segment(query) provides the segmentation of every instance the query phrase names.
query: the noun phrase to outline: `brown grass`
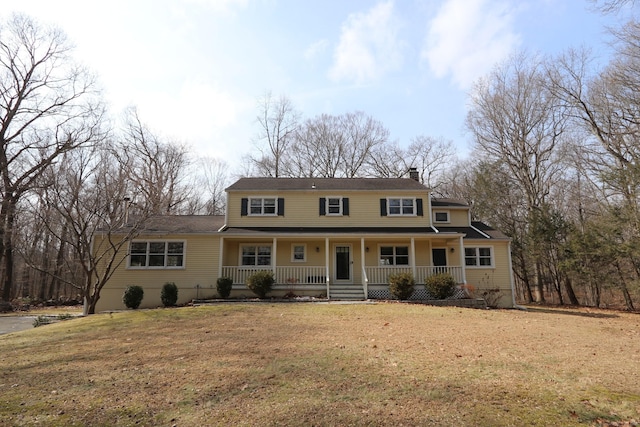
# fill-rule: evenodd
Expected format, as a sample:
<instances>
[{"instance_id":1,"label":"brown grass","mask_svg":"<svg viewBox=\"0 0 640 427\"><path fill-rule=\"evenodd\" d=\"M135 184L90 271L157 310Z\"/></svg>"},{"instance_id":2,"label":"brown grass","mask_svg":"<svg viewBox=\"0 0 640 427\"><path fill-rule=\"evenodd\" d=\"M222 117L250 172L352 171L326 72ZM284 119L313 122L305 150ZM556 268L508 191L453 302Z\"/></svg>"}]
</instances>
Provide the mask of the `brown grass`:
<instances>
[{"instance_id":1,"label":"brown grass","mask_svg":"<svg viewBox=\"0 0 640 427\"><path fill-rule=\"evenodd\" d=\"M595 425L619 419L629 425L640 418L640 315L589 310L488 311L390 303L367 305L253 303L103 314L59 323L0 337L0 425L94 426L165 425L190 426L213 425L355 425L458 425L481 426L559 425Z\"/></svg>"}]
</instances>

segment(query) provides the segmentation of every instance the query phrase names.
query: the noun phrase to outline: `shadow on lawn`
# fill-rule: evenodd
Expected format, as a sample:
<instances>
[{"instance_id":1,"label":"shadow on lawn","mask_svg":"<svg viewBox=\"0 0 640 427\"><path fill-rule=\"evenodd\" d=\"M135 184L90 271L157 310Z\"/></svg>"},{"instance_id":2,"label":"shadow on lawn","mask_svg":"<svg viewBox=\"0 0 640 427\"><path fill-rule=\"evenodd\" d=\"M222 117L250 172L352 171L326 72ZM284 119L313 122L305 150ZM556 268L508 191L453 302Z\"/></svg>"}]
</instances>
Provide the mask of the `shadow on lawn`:
<instances>
[{"instance_id":1,"label":"shadow on lawn","mask_svg":"<svg viewBox=\"0 0 640 427\"><path fill-rule=\"evenodd\" d=\"M527 306L527 310L533 312L545 313L550 314L559 314L575 316L593 318L616 318L621 317L617 314L613 313L608 313L587 311L584 309L557 309Z\"/></svg>"}]
</instances>

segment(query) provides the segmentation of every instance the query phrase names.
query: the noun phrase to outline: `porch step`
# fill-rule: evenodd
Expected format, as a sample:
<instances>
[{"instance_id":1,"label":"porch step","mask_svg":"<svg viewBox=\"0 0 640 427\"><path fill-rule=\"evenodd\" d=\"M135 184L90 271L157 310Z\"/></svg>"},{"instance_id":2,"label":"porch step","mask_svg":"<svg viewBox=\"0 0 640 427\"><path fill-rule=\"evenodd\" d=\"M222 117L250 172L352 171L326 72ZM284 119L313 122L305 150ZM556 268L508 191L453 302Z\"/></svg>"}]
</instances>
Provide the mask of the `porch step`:
<instances>
[{"instance_id":1,"label":"porch step","mask_svg":"<svg viewBox=\"0 0 640 427\"><path fill-rule=\"evenodd\" d=\"M365 300L364 290L361 286L355 285L332 285L329 289L329 296L331 300Z\"/></svg>"}]
</instances>

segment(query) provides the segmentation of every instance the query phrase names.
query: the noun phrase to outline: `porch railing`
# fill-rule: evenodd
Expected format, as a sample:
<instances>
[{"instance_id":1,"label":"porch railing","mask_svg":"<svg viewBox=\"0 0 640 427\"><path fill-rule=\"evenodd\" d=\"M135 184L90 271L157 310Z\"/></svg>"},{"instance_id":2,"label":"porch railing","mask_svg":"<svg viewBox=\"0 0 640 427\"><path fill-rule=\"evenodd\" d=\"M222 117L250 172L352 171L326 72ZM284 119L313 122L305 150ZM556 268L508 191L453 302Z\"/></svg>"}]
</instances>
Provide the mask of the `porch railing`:
<instances>
[{"instance_id":1,"label":"porch railing","mask_svg":"<svg viewBox=\"0 0 640 427\"><path fill-rule=\"evenodd\" d=\"M276 285L327 285L326 266L277 266L275 272ZM412 273L413 269L409 266L364 266L363 279L370 285L388 284L388 275L400 273ZM463 267L455 266L417 266L415 278L417 284L423 283L427 277L441 273L450 273L458 283L463 283ZM245 284L248 277L259 271L272 270L272 266L223 266L221 275L232 278L234 284Z\"/></svg>"},{"instance_id":2,"label":"porch railing","mask_svg":"<svg viewBox=\"0 0 640 427\"><path fill-rule=\"evenodd\" d=\"M365 267L365 273L369 284L388 284L388 278L391 274L406 273L413 273L412 267L408 266L377 266L375 267ZM453 276L457 283L463 283L463 268L454 266L416 266L416 273L414 278L417 284L423 284L426 278L439 273L448 273Z\"/></svg>"},{"instance_id":3,"label":"porch railing","mask_svg":"<svg viewBox=\"0 0 640 427\"><path fill-rule=\"evenodd\" d=\"M276 285L326 285L326 268L323 266L280 266L275 268L275 275ZM223 266L222 271L223 276L231 278L234 284L245 284L248 277L257 272L266 270L270 271L274 269L270 266Z\"/></svg>"}]
</instances>

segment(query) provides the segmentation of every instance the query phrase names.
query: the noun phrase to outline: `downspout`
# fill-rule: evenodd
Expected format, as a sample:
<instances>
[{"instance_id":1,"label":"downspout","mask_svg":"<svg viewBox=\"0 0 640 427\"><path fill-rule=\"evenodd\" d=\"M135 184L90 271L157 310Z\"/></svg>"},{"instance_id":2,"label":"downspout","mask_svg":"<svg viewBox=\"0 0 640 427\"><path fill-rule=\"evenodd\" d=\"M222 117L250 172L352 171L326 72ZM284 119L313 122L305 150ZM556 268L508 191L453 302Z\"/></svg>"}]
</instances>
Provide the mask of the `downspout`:
<instances>
[{"instance_id":1,"label":"downspout","mask_svg":"<svg viewBox=\"0 0 640 427\"><path fill-rule=\"evenodd\" d=\"M510 280L510 284L512 295L512 303L514 308L527 311L527 308L523 306L517 304L515 298L515 291L513 271L512 264L511 245L511 241L509 241L508 244L507 248L508 252L509 272Z\"/></svg>"},{"instance_id":2,"label":"downspout","mask_svg":"<svg viewBox=\"0 0 640 427\"><path fill-rule=\"evenodd\" d=\"M223 273L223 255L224 241L224 237L221 236L220 239L219 247L218 268L218 277L222 277Z\"/></svg>"}]
</instances>

